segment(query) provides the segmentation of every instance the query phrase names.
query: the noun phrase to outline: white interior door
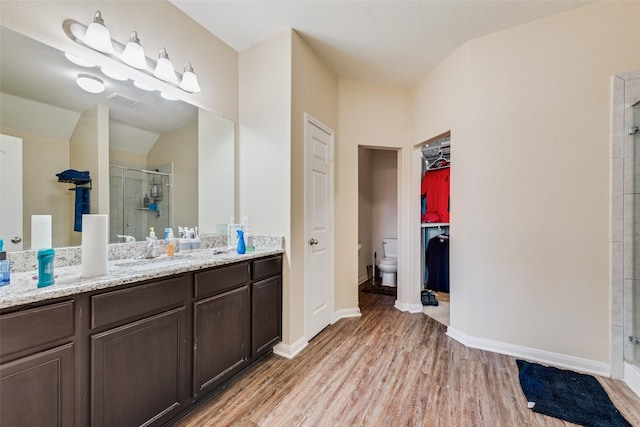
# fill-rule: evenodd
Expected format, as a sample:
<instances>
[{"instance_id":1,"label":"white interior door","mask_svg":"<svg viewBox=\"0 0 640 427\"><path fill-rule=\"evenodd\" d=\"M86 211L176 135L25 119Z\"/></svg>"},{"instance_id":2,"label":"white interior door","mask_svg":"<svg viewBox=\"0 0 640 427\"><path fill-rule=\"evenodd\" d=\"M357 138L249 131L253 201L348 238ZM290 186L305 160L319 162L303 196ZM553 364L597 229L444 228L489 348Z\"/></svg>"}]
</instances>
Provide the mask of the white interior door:
<instances>
[{"instance_id":1,"label":"white interior door","mask_svg":"<svg viewBox=\"0 0 640 427\"><path fill-rule=\"evenodd\" d=\"M22 205L23 207L22 192L22 139L16 137L0 134L0 239L4 240L4 251L17 251L23 249L23 218Z\"/></svg>"},{"instance_id":2,"label":"white interior door","mask_svg":"<svg viewBox=\"0 0 640 427\"><path fill-rule=\"evenodd\" d=\"M305 265L305 336L308 341L331 323L333 315L333 180L333 131L305 113L305 230L306 242Z\"/></svg>"}]
</instances>

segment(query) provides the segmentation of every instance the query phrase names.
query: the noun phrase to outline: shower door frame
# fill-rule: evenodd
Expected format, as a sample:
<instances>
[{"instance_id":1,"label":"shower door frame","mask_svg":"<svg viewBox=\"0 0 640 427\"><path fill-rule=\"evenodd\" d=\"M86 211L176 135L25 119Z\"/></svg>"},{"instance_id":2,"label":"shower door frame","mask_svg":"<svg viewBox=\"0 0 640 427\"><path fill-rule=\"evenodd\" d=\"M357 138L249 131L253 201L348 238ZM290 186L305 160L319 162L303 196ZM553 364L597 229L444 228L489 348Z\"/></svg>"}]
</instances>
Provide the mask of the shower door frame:
<instances>
[{"instance_id":1,"label":"shower door frame","mask_svg":"<svg viewBox=\"0 0 640 427\"><path fill-rule=\"evenodd\" d=\"M628 362L633 359L634 345L628 338L640 336L640 330L634 330L634 266L633 256L640 248L634 248L634 206L635 189L634 188L634 150L640 150L640 146L635 146L635 136L628 130L633 126L634 114L633 105L640 101L640 70L617 75L613 77L611 160L611 339L611 377L622 378L640 396L640 368Z\"/></svg>"}]
</instances>

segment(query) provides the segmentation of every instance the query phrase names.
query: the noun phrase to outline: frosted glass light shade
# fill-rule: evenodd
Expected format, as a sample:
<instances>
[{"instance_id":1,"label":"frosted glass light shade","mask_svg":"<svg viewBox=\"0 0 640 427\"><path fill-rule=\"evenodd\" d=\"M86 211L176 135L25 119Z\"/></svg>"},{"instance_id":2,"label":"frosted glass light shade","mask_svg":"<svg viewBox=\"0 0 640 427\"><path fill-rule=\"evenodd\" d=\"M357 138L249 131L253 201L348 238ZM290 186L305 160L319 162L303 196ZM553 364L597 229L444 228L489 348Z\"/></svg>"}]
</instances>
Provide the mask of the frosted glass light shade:
<instances>
[{"instance_id":1,"label":"frosted glass light shade","mask_svg":"<svg viewBox=\"0 0 640 427\"><path fill-rule=\"evenodd\" d=\"M168 55L165 48L161 48L159 56L154 73L154 75L158 78L162 80L174 83L178 83L178 79L174 69L172 63L169 59Z\"/></svg>"},{"instance_id":2,"label":"frosted glass light shade","mask_svg":"<svg viewBox=\"0 0 640 427\"><path fill-rule=\"evenodd\" d=\"M134 80L133 85L134 83L134 86L142 90L149 91L155 91L155 89L141 82Z\"/></svg>"},{"instance_id":3,"label":"frosted glass light shade","mask_svg":"<svg viewBox=\"0 0 640 427\"><path fill-rule=\"evenodd\" d=\"M121 56L122 61L131 66L138 69L146 69L147 65L146 56L143 47L142 47L135 31L131 33L129 42L127 44Z\"/></svg>"},{"instance_id":4,"label":"frosted glass light shade","mask_svg":"<svg viewBox=\"0 0 640 427\"><path fill-rule=\"evenodd\" d=\"M161 97L167 100L172 101L177 101L178 99L178 98L172 95L165 92L161 92Z\"/></svg>"},{"instance_id":5,"label":"frosted glass light shade","mask_svg":"<svg viewBox=\"0 0 640 427\"><path fill-rule=\"evenodd\" d=\"M94 49L105 53L114 54L114 51L109 30L105 27L104 22L101 16L101 12L97 11L94 17L94 21L89 25L82 41L89 46Z\"/></svg>"},{"instance_id":6,"label":"frosted glass light shade","mask_svg":"<svg viewBox=\"0 0 640 427\"><path fill-rule=\"evenodd\" d=\"M79 74L77 78L76 83L84 90L90 93L98 94L105 90L105 86L102 80L97 77L86 74Z\"/></svg>"},{"instance_id":7,"label":"frosted glass light shade","mask_svg":"<svg viewBox=\"0 0 640 427\"><path fill-rule=\"evenodd\" d=\"M84 59L78 57L72 54L68 53L65 52L65 57L71 62L75 64L80 66L89 68L94 67L97 65L93 63Z\"/></svg>"},{"instance_id":8,"label":"frosted glass light shade","mask_svg":"<svg viewBox=\"0 0 640 427\"><path fill-rule=\"evenodd\" d=\"M101 70L105 75L115 80L121 81L125 81L129 79L128 78L127 76L117 72L104 67L102 67Z\"/></svg>"},{"instance_id":9,"label":"frosted glass light shade","mask_svg":"<svg viewBox=\"0 0 640 427\"><path fill-rule=\"evenodd\" d=\"M196 93L201 91L198 81L197 77L193 71L190 63L186 63L184 73L182 79L180 83L180 88L184 90L189 92Z\"/></svg>"}]
</instances>

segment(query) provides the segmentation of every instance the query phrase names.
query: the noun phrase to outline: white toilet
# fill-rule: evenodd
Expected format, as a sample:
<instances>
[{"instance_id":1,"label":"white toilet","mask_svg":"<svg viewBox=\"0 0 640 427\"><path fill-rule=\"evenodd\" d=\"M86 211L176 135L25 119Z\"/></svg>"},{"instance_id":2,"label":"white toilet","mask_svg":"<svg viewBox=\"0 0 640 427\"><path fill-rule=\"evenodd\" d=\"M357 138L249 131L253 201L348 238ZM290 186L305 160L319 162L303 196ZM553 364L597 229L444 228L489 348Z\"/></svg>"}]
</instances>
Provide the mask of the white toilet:
<instances>
[{"instance_id":1,"label":"white toilet","mask_svg":"<svg viewBox=\"0 0 640 427\"><path fill-rule=\"evenodd\" d=\"M382 286L395 287L396 285L397 261L398 252L397 243L397 239L383 239L383 252L384 256L378 261L378 267L382 274Z\"/></svg>"}]
</instances>

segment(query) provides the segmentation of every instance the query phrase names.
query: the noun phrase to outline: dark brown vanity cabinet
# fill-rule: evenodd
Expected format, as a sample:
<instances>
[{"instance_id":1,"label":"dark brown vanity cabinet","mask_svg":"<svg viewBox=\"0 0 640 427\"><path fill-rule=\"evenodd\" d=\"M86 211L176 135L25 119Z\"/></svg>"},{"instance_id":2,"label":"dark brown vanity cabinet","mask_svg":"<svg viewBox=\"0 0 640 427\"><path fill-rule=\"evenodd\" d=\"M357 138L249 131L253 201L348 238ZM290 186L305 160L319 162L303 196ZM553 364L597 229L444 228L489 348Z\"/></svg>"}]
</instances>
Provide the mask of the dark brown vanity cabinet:
<instances>
[{"instance_id":1,"label":"dark brown vanity cabinet","mask_svg":"<svg viewBox=\"0 0 640 427\"><path fill-rule=\"evenodd\" d=\"M131 426L150 425L157 421L163 420L180 411L186 395L188 350L187 345L187 328L186 301L188 285L187 275L181 275L106 293L95 295L90 298L92 326L96 332L90 335L91 373L91 426Z\"/></svg>"},{"instance_id":2,"label":"dark brown vanity cabinet","mask_svg":"<svg viewBox=\"0 0 640 427\"><path fill-rule=\"evenodd\" d=\"M252 339L252 357L257 358L268 352L278 343L282 340L282 256L277 256L253 261L252 266Z\"/></svg>"},{"instance_id":3,"label":"dark brown vanity cabinet","mask_svg":"<svg viewBox=\"0 0 640 427\"><path fill-rule=\"evenodd\" d=\"M67 426L74 425L75 383L74 343L75 325L74 301L65 301L41 307L30 308L0 316L0 423L1 427L44 426Z\"/></svg>"},{"instance_id":4,"label":"dark brown vanity cabinet","mask_svg":"<svg viewBox=\"0 0 640 427\"><path fill-rule=\"evenodd\" d=\"M247 365L250 357L249 342L250 336L249 263L245 262L195 273L195 295L193 328L194 332L194 342L193 363L194 367L193 396L195 398L215 388Z\"/></svg>"},{"instance_id":5,"label":"dark brown vanity cabinet","mask_svg":"<svg viewBox=\"0 0 640 427\"><path fill-rule=\"evenodd\" d=\"M282 320L282 256L276 255L80 294L52 301L3 309L0 313L0 426L167 426L197 401L220 388L235 375L265 354L281 340Z\"/></svg>"}]
</instances>

